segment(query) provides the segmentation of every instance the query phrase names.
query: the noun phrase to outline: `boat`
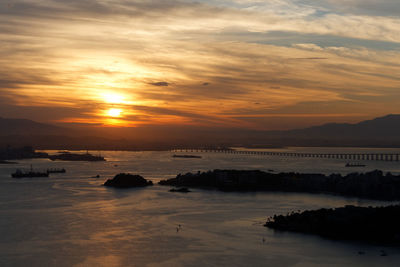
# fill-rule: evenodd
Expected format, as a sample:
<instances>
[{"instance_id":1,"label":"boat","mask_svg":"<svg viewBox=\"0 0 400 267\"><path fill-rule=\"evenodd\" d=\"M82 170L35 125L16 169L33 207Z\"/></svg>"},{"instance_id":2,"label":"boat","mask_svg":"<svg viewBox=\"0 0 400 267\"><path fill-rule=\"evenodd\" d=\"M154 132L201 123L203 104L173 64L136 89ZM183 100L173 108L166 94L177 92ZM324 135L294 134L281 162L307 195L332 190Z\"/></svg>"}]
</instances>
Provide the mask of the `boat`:
<instances>
[{"instance_id":1,"label":"boat","mask_svg":"<svg viewBox=\"0 0 400 267\"><path fill-rule=\"evenodd\" d=\"M58 169L60 168L49 168L51 169L47 169L47 173L66 173L66 170L64 168Z\"/></svg>"},{"instance_id":2,"label":"boat","mask_svg":"<svg viewBox=\"0 0 400 267\"><path fill-rule=\"evenodd\" d=\"M201 158L201 156L195 155L178 155L174 154L173 157L176 158Z\"/></svg>"},{"instance_id":3,"label":"boat","mask_svg":"<svg viewBox=\"0 0 400 267\"><path fill-rule=\"evenodd\" d=\"M366 167L366 165L365 164L357 163L348 163L344 166L347 167Z\"/></svg>"},{"instance_id":4,"label":"boat","mask_svg":"<svg viewBox=\"0 0 400 267\"><path fill-rule=\"evenodd\" d=\"M16 172L15 172L10 175L14 178L25 178L42 177L48 177L50 173L46 172L33 171L32 165L31 164L31 169L28 171L22 171L21 169L17 169Z\"/></svg>"}]
</instances>

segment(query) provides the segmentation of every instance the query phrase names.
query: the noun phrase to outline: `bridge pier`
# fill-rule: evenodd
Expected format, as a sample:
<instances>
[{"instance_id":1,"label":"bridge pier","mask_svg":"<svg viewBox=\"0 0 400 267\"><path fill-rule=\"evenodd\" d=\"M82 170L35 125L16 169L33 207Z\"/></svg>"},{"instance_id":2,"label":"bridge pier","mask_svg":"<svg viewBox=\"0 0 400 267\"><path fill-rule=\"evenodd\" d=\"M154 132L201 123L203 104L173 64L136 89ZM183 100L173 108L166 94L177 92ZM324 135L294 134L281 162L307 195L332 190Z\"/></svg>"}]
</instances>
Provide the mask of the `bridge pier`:
<instances>
[{"instance_id":1,"label":"bridge pier","mask_svg":"<svg viewBox=\"0 0 400 267\"><path fill-rule=\"evenodd\" d=\"M359 153L355 154L343 153L311 153L289 152L263 151L249 151L251 150L244 151L240 151L228 149L202 149L188 148L186 149L181 148L177 149L171 149L170 151L174 153L180 152L193 153L214 153L237 154L245 155L272 156L286 157L309 158L322 158L337 159L356 160L379 161L400 161L400 153Z\"/></svg>"}]
</instances>

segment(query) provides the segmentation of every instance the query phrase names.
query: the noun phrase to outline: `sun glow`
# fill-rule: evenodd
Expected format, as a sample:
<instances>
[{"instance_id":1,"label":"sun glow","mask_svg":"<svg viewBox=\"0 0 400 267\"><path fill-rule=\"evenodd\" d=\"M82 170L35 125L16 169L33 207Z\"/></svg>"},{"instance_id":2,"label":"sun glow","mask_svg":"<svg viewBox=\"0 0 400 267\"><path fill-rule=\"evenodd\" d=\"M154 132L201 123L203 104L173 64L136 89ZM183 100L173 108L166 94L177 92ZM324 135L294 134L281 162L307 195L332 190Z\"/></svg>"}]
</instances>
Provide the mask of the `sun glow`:
<instances>
[{"instance_id":1,"label":"sun glow","mask_svg":"<svg viewBox=\"0 0 400 267\"><path fill-rule=\"evenodd\" d=\"M110 108L107 112L107 115L111 117L121 117L122 109L111 108L111 110Z\"/></svg>"},{"instance_id":2,"label":"sun glow","mask_svg":"<svg viewBox=\"0 0 400 267\"><path fill-rule=\"evenodd\" d=\"M127 102L125 99L125 96L121 95L123 94L113 93L105 93L101 95L103 99L106 103L117 104L123 104Z\"/></svg>"}]
</instances>

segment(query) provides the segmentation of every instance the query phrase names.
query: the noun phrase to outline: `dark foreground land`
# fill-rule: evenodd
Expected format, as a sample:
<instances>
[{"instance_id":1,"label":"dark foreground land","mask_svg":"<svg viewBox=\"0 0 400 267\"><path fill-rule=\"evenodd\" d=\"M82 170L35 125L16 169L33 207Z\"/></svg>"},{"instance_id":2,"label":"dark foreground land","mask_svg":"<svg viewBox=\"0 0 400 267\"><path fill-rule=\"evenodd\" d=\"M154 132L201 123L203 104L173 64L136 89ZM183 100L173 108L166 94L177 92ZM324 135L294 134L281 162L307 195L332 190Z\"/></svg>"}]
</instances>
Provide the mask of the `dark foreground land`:
<instances>
[{"instance_id":1,"label":"dark foreground land","mask_svg":"<svg viewBox=\"0 0 400 267\"><path fill-rule=\"evenodd\" d=\"M213 171L183 174L179 174L174 178L160 181L159 184L180 187L199 187L207 189L216 189L224 191L270 191L293 192L322 193L326 193L347 196L383 200L400 200L400 176L396 176L389 173L385 174L381 171L377 170L365 173L352 173L345 176L338 174L332 174L328 176L321 174L281 173L276 174L255 170L215 170Z\"/></svg>"},{"instance_id":2,"label":"dark foreground land","mask_svg":"<svg viewBox=\"0 0 400 267\"><path fill-rule=\"evenodd\" d=\"M390 245L400 245L400 205L384 207L361 207L349 206L333 209L321 209L317 210L291 213L285 216L281 215L276 215L268 219L265 226L276 230L285 231L290 231L320 235L331 239L364 241L365 242Z\"/></svg>"}]
</instances>

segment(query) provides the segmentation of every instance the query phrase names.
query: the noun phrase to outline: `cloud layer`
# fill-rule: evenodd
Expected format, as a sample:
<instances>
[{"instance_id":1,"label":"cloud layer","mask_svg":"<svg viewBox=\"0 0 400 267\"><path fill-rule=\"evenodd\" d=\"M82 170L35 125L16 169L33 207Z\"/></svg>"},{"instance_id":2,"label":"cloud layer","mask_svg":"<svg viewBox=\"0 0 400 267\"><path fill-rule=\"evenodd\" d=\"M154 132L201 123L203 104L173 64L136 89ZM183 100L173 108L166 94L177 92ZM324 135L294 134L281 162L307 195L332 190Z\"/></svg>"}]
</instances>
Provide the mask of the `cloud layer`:
<instances>
[{"instance_id":1,"label":"cloud layer","mask_svg":"<svg viewBox=\"0 0 400 267\"><path fill-rule=\"evenodd\" d=\"M245 127L259 129L283 129L333 120L353 121L399 111L397 105L400 99L400 8L396 0L320 0L271 0L267 1L245 0L172 1L150 0L146 1L124 0L10 0L0 4L0 91L1 115L26 117L38 120L135 126L145 124L185 124L230 127ZM110 107L124 110L118 118L107 118L107 111ZM281 125L275 121L272 127L271 118L285 118ZM45 112L51 109L51 116Z\"/></svg>"}]
</instances>

